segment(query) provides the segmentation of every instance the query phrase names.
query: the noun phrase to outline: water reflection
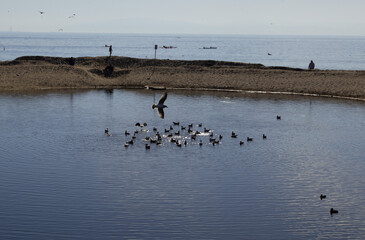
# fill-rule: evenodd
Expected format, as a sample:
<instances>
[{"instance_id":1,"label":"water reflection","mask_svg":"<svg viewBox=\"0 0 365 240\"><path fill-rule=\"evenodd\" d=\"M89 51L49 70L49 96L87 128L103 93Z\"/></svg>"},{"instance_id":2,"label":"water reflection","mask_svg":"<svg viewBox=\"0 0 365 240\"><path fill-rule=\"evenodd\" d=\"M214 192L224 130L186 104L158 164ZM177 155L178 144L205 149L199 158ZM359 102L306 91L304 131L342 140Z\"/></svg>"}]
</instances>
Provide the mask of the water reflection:
<instances>
[{"instance_id":1,"label":"water reflection","mask_svg":"<svg viewBox=\"0 0 365 240\"><path fill-rule=\"evenodd\" d=\"M360 239L364 234L365 195L364 164L365 135L364 104L360 102L315 98L218 92L168 91L169 113L162 119L150 106L155 93L147 90L115 90L111 94L101 91L82 91L46 92L0 95L0 124L2 128L0 142L0 237L5 239L18 238L36 239L43 238L82 238L93 239L124 238L243 239L285 239L342 238ZM161 147L153 144L149 150L145 149L145 138L156 134L153 127L162 134L170 126L183 137L189 137L187 145L179 147L166 138ZM194 130L204 131L204 127L212 130L213 137L224 136L218 145L210 144L210 133L198 136L196 141L191 140L191 135L180 128L192 124ZM132 137L124 135L126 131L140 130L134 144L125 148L124 143ZM253 142L238 144L247 137L253 137ZM338 209L340 214L330 215L330 208ZM147 123L143 128L134 126L136 122ZM111 137L104 136L106 127L111 132ZM230 138L232 131L238 134L238 138ZM281 122L276 119L277 114L282 116ZM320 194L328 196L321 201ZM205 143L199 147L199 140ZM263 132L268 138L262 138Z\"/></svg>"}]
</instances>

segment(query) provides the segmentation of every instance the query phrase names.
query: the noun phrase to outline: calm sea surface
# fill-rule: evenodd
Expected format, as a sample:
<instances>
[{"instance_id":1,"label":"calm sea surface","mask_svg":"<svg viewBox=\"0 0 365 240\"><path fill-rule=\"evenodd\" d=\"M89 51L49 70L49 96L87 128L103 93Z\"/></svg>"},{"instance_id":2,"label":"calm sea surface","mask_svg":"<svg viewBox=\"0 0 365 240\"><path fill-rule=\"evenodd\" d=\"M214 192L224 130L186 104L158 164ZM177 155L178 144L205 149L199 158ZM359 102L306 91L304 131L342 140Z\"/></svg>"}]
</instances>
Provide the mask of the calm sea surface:
<instances>
[{"instance_id":1,"label":"calm sea surface","mask_svg":"<svg viewBox=\"0 0 365 240\"><path fill-rule=\"evenodd\" d=\"M310 60L314 60L318 69L334 69L365 70L365 37L321 36L266 36L244 35L169 35L127 34L84 34L58 33L22 33L0 32L0 61L11 60L21 56L32 55L70 57L89 56L104 56L110 54L104 44L113 45L113 55L141 58L154 58L154 44L161 46L172 46L177 48L167 49L158 49L156 58L165 59L198 60L216 60L255 63L259 63L269 66L284 66L302 68L307 68ZM217 49L202 49L209 46L217 47Z\"/></svg>"},{"instance_id":2,"label":"calm sea surface","mask_svg":"<svg viewBox=\"0 0 365 240\"><path fill-rule=\"evenodd\" d=\"M288 97L268 95L242 95L235 93L222 93L170 91L166 103L165 118L161 119L151 105L160 98L161 92L116 90L111 93L101 91L20 93L0 95L0 239L362 239L365 235L365 107L363 102L305 97ZM151 149L146 151L144 137L155 136L153 126L162 134L162 146L151 145ZM206 127L210 132L199 134L194 142L187 131L173 125L174 120L184 126L193 123L193 129L201 131ZM188 142L180 147L168 140L164 129L169 129L172 124L174 133L180 129L180 136L174 135L175 139ZM125 148L124 143L132 139L131 135L125 136L124 130L139 132L133 145ZM215 147L209 140L211 132L215 138L224 137ZM146 128L136 127L135 122L147 123ZM330 215L331 207L339 210L339 214ZM104 135L104 128L109 128L111 136ZM232 130L238 134L238 138L230 138ZM326 194L326 199L320 200L320 194ZM247 142L246 137L253 137L253 142ZM281 121L275 118L281 114ZM198 146L201 139L204 146ZM261 138L264 133L268 139Z\"/></svg>"}]
</instances>

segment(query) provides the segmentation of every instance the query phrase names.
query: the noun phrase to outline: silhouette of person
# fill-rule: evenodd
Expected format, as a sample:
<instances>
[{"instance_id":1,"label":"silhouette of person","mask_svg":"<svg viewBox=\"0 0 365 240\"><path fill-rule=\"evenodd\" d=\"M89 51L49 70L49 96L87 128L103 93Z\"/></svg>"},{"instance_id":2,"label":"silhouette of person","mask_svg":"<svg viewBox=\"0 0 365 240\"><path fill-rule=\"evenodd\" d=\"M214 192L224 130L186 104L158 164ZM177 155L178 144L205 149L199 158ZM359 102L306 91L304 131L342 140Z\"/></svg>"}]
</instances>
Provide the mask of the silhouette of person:
<instances>
[{"instance_id":1,"label":"silhouette of person","mask_svg":"<svg viewBox=\"0 0 365 240\"><path fill-rule=\"evenodd\" d=\"M310 61L308 68L309 70L313 70L315 67L315 65L313 61L311 59L311 63Z\"/></svg>"},{"instance_id":2,"label":"silhouette of person","mask_svg":"<svg viewBox=\"0 0 365 240\"><path fill-rule=\"evenodd\" d=\"M112 45L110 45L109 48L110 58L112 54L113 49L112 51Z\"/></svg>"}]
</instances>

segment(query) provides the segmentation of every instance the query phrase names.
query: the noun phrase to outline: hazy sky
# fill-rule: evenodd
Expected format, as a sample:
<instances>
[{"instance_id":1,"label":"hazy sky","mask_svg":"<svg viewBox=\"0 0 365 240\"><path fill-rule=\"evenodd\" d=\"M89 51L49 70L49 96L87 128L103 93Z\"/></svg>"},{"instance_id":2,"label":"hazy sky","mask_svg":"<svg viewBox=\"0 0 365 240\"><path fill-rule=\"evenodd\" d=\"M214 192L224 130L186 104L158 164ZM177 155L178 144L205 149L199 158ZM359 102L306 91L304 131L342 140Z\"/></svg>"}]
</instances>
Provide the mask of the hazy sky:
<instances>
[{"instance_id":1,"label":"hazy sky","mask_svg":"<svg viewBox=\"0 0 365 240\"><path fill-rule=\"evenodd\" d=\"M60 1L42 0L0 0L0 31L37 32L57 32L61 28L65 32L131 33L181 33L204 34L279 34L302 35L365 35L365 0L215 0L97 0L64 0ZM42 15L38 11L46 12ZM77 14L70 18L73 14Z\"/></svg>"}]
</instances>

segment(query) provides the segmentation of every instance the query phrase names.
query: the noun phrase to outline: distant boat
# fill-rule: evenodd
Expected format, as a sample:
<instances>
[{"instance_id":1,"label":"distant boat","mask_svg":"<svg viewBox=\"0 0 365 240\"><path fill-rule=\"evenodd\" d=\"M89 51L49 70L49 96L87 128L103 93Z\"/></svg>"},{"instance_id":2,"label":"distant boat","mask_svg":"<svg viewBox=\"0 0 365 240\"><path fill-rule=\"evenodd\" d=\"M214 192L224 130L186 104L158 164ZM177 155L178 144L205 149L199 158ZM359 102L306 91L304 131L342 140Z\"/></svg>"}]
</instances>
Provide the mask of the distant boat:
<instances>
[{"instance_id":1,"label":"distant boat","mask_svg":"<svg viewBox=\"0 0 365 240\"><path fill-rule=\"evenodd\" d=\"M163 46L160 48L167 49L177 48L178 47L172 46L164 46L166 45Z\"/></svg>"},{"instance_id":2,"label":"distant boat","mask_svg":"<svg viewBox=\"0 0 365 240\"><path fill-rule=\"evenodd\" d=\"M217 49L217 47L211 46L209 47L203 47L203 49Z\"/></svg>"}]
</instances>

